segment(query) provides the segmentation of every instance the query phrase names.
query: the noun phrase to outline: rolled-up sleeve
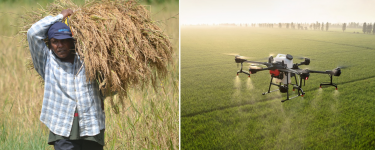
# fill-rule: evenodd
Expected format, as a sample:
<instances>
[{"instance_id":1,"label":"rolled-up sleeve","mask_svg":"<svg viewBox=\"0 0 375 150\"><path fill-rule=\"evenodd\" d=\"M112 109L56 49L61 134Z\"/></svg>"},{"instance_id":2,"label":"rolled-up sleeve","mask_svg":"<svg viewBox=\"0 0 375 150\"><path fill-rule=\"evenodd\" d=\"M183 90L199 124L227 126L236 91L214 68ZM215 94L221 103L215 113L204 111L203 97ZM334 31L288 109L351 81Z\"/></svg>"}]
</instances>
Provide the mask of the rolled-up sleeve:
<instances>
[{"instance_id":1,"label":"rolled-up sleeve","mask_svg":"<svg viewBox=\"0 0 375 150\"><path fill-rule=\"evenodd\" d=\"M43 40L47 37L47 33L50 26L54 24L55 22L60 21L62 20L63 16L64 15L60 14L54 17L50 16L45 17L31 26L27 33L27 38L31 55L33 62L34 67L36 70L42 77L44 79L45 70L45 66L47 58L47 53L49 49L46 45Z\"/></svg>"}]
</instances>

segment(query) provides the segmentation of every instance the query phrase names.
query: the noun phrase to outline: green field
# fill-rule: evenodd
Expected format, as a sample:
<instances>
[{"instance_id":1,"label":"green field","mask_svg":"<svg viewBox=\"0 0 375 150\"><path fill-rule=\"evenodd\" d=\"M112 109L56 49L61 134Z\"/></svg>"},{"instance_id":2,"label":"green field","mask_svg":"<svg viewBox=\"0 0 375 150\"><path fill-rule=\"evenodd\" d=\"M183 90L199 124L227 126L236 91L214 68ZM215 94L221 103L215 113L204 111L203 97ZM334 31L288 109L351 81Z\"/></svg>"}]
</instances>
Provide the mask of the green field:
<instances>
[{"instance_id":1,"label":"green field","mask_svg":"<svg viewBox=\"0 0 375 150\"><path fill-rule=\"evenodd\" d=\"M374 69L375 45L375 35L363 34L360 29L347 29L348 32L343 32L339 29L331 29L327 32L323 31L299 30L270 28L238 27L182 26L181 31L181 149L188 149L372 149L375 145L375 100L375 73ZM248 77L244 74L236 75L238 68L234 60L234 56L228 56L223 53L238 53L256 60L267 57L271 53L281 53L295 55L294 63L301 62L295 56L303 56L311 58L311 65L300 67L323 71L331 70L340 65L351 66L342 70L341 77L333 77L333 82L338 84L338 91L333 87L324 87L319 90L319 83L329 81L329 76L321 74L311 74L303 89L306 93L304 97L298 97L283 103L279 101L286 99L286 94L276 92L265 95L260 94L267 91L270 79L270 75L268 71L259 72ZM354 31L361 34L353 34Z\"/></svg>"},{"instance_id":2,"label":"green field","mask_svg":"<svg viewBox=\"0 0 375 150\"><path fill-rule=\"evenodd\" d=\"M120 114L115 114L108 99L105 102L106 123L105 138L105 145L104 149L108 150L117 149L179 149L179 104L178 100L179 74L178 75L179 68L178 63L179 55L178 51L179 43L179 23L178 14L179 10L178 3L174 1L169 1L165 3L153 3L147 6L151 11L152 19L159 22L161 28L170 37L174 49L173 60L174 64L168 66L169 74L166 79L161 80L158 84L158 92L152 89L151 85L143 89L139 88L131 88L128 97L125 101L125 105L120 108ZM29 50L21 46L20 42L21 38L16 36L17 31L16 27L20 25L22 17L26 10L33 8L39 8L52 0L27 1L19 0L7 1L0 0L0 17L2 21L0 24L0 94L0 150L30 150L53 149L53 147L47 144L49 131L47 127L39 120L43 97L44 87L39 83L38 74L34 71L27 69L26 64L30 55ZM37 1L40 5L36 5Z\"/></svg>"}]
</instances>

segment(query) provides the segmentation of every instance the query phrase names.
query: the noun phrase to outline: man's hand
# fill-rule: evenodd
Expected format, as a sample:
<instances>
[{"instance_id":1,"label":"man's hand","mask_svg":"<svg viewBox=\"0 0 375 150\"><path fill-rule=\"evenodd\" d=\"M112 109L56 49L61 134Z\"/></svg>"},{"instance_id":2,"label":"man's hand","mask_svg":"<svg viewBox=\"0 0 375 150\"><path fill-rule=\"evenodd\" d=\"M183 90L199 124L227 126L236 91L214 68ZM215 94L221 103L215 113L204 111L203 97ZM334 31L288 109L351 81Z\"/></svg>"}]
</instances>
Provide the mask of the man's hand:
<instances>
[{"instance_id":1,"label":"man's hand","mask_svg":"<svg viewBox=\"0 0 375 150\"><path fill-rule=\"evenodd\" d=\"M73 10L69 9L64 9L66 10L62 10L61 14L63 15L63 20L67 19L65 18L73 14Z\"/></svg>"}]
</instances>

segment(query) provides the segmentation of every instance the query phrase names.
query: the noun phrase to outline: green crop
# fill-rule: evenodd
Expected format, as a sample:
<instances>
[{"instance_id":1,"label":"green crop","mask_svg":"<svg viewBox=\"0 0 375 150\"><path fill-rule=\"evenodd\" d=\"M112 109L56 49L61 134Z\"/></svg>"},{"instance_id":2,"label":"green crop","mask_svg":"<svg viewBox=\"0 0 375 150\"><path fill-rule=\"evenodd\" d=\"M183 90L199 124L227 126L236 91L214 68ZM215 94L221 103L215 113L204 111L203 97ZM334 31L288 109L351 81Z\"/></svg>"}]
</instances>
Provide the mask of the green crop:
<instances>
[{"instance_id":1,"label":"green crop","mask_svg":"<svg viewBox=\"0 0 375 150\"><path fill-rule=\"evenodd\" d=\"M343 33L340 29L330 28L329 32L324 31L294 30L289 29L244 27L182 26L181 31L181 149L188 149L372 149L375 144L375 130L374 126L375 104L375 73L374 63L375 53L375 35L357 34L361 29L349 29ZM303 89L306 93L304 97L299 97L282 103L281 100L286 99L286 94L277 92L264 95L260 94L267 91L270 80L269 71L258 72L249 78L244 74L236 75L238 68L234 60L234 56L225 55L225 53L237 53L241 55L250 57L249 60L266 61L261 59L268 57L270 53L277 54L290 54L294 56L293 63L302 62L296 56L310 57L311 61L310 65L300 67L323 71L331 70L341 65L351 66L342 70L341 76L333 78L333 82L338 84L338 91L333 87L325 87L319 89L320 82L329 82L329 76L321 74L311 74ZM248 70L248 63L243 68ZM290 90L292 96L297 95Z\"/></svg>"}]
</instances>

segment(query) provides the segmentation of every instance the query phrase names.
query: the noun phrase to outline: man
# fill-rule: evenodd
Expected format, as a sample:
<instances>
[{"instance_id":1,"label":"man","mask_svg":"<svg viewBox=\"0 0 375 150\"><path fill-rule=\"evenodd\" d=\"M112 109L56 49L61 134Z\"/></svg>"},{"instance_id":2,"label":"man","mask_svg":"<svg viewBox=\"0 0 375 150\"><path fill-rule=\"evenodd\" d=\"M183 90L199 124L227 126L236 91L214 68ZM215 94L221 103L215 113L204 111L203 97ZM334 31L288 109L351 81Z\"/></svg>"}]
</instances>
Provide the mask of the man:
<instances>
[{"instance_id":1,"label":"man","mask_svg":"<svg viewBox=\"0 0 375 150\"><path fill-rule=\"evenodd\" d=\"M96 82L86 82L85 68L83 63L75 52L74 40L69 27L60 21L73 14L73 10L65 9L58 15L54 17L48 16L33 24L27 33L27 37L34 67L44 80L44 95L40 120L48 127L50 131L48 144L53 145L56 150L75 149L102 150L104 145L105 115L103 109L102 99ZM49 41L47 46L43 40L48 36Z\"/></svg>"}]
</instances>

